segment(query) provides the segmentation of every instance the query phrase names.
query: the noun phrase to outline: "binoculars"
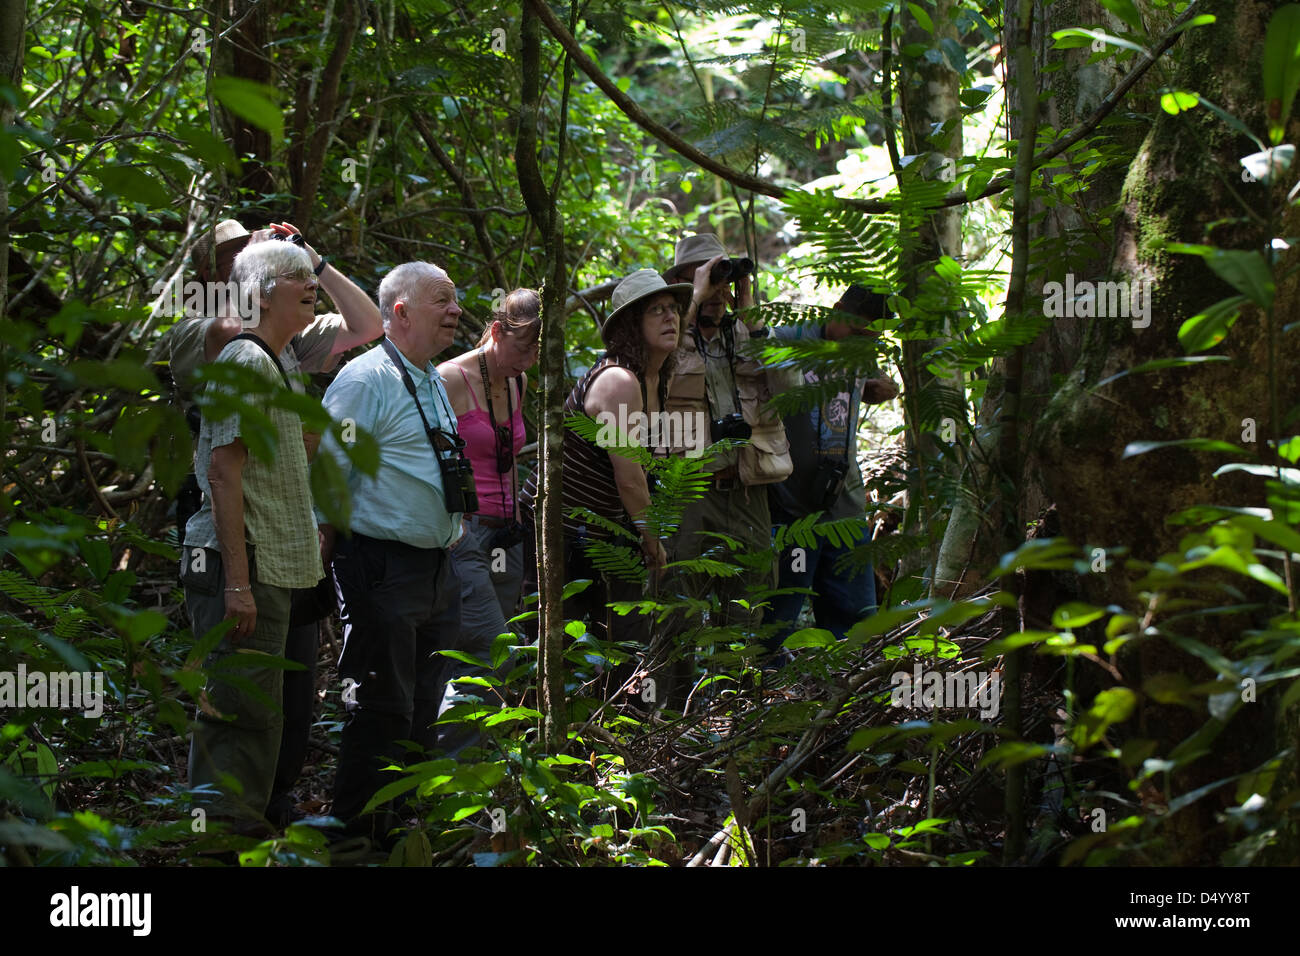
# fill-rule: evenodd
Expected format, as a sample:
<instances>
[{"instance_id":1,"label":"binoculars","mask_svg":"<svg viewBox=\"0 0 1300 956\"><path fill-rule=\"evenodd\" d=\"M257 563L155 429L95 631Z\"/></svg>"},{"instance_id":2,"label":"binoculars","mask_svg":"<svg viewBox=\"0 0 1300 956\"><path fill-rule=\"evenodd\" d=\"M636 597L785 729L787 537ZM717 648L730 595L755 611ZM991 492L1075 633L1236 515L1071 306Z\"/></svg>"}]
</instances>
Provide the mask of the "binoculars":
<instances>
[{"instance_id":1,"label":"binoculars","mask_svg":"<svg viewBox=\"0 0 1300 956\"><path fill-rule=\"evenodd\" d=\"M710 273L710 283L715 284L726 282L731 283L750 275L755 272L755 263L748 257L722 259L712 269Z\"/></svg>"}]
</instances>

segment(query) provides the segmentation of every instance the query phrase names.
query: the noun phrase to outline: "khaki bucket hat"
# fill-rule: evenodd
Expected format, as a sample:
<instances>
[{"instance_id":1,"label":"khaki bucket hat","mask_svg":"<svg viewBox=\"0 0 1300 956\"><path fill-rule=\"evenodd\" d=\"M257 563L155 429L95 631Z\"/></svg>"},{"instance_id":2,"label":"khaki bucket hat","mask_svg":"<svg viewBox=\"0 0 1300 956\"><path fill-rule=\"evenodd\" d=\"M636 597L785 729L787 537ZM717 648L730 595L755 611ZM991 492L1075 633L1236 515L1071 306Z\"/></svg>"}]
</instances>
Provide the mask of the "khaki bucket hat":
<instances>
[{"instance_id":1,"label":"khaki bucket hat","mask_svg":"<svg viewBox=\"0 0 1300 956\"><path fill-rule=\"evenodd\" d=\"M214 246L218 253L226 246L237 241L242 245L246 244L251 234L241 223L233 219L227 219L218 223L212 233L199 238L192 249L191 261L197 271L206 267Z\"/></svg>"},{"instance_id":2,"label":"khaki bucket hat","mask_svg":"<svg viewBox=\"0 0 1300 956\"><path fill-rule=\"evenodd\" d=\"M655 270L647 268L635 271L624 278L615 289L611 297L611 303L614 308L601 327L602 340L608 345L610 330L616 323L633 314L637 305L650 297L666 292L673 293L683 314L689 307L694 287L688 283L668 284Z\"/></svg>"},{"instance_id":3,"label":"khaki bucket hat","mask_svg":"<svg viewBox=\"0 0 1300 956\"><path fill-rule=\"evenodd\" d=\"M677 274L686 267L697 267L719 255L726 257L728 255L720 240L714 234L698 234L680 239L675 246L674 262L673 267L662 274L666 278Z\"/></svg>"}]
</instances>

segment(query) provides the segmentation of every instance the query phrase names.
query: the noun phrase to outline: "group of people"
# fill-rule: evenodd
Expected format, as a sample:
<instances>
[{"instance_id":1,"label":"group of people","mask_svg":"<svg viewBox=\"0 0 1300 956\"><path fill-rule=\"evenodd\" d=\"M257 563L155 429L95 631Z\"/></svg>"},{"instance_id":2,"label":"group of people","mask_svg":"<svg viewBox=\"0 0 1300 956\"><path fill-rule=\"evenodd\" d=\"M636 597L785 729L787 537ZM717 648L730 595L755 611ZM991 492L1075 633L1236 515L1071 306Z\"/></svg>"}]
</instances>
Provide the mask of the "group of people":
<instances>
[{"instance_id":1,"label":"group of people","mask_svg":"<svg viewBox=\"0 0 1300 956\"><path fill-rule=\"evenodd\" d=\"M182 539L181 577L196 638L229 621L208 662L210 672L190 750L190 782L209 803L209 812L254 827L283 818L292 783L301 769L312 712L313 676L257 665L257 653L315 663L317 622L336 602L344 639L338 670L346 716L331 811L357 833L378 837L391 825L393 808L367 806L391 776L382 768L408 760L404 741L452 755L479 741L463 724L436 721L464 695L455 681L473 668L438 652L452 649L485 661L519 607L525 580L536 578L532 546L539 475L518 481L528 372L538 359L541 303L536 291L516 289L488 322L477 347L435 366L433 359L453 344L462 313L448 272L427 262L404 262L383 277L376 304L283 222L252 234L228 219L196 245L193 258L199 278L252 288L259 310L251 329L233 315L189 317L169 333L172 374L183 400L195 401L194 369L210 361L242 367L277 389L304 390L298 371L329 371L349 348L381 339L338 371L322 399L333 420L373 435L381 451L378 471L368 475L353 466L344 430L306 434L290 402L268 402L262 411L276 427L277 445L269 458L250 454L243 429L260 426L220 394L236 389L214 375L200 404L193 486L177 507ZM751 261L728 256L716 235L682 238L668 270L636 270L618 283L600 333L607 352L573 387L564 412L620 422L666 414L703 425L669 432L659 454L694 454L685 441L733 439L707 461L707 492L687 506L677 533L664 541L645 518L651 499L645 470L636 460L574 433L565 437L562 483L566 576L594 581L566 611L608 631L607 603L641 597L638 586L602 575L586 554L618 524L635 534L652 581L670 563L710 553L723 535L755 554L769 550L773 526L816 510L864 517L866 501L855 455L857 404L891 399L898 390L886 379L860 379L807 413L781 420L766 405L780 385L744 344L762 336L842 338L884 315L884 298L853 287L838 304L843 319L821 327L765 328L755 309ZM876 604L871 570L845 571L834 548L747 564L739 577L671 573L659 582L678 596L716 602L714 623L757 628L764 608L747 598L774 585L790 591L773 599L767 615L782 626L766 642L773 653L795 625L810 587L818 624L840 635ZM314 454L331 457L351 492L348 528L334 528L313 501L307 470ZM323 287L339 313L317 315L316 298ZM668 635L679 638L689 625L680 614Z\"/></svg>"}]
</instances>

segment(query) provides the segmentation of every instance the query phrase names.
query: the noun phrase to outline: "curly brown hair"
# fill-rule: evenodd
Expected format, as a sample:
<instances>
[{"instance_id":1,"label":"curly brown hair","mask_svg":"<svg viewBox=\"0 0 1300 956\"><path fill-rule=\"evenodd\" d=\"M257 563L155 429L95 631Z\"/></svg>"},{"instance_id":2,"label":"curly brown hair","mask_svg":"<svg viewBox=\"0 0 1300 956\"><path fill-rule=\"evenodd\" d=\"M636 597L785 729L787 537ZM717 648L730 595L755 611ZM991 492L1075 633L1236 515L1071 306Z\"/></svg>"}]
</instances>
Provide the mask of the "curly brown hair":
<instances>
[{"instance_id":1,"label":"curly brown hair","mask_svg":"<svg viewBox=\"0 0 1300 956\"><path fill-rule=\"evenodd\" d=\"M642 329L645 310L650 301L649 297L631 309L629 313L607 331L607 354L632 371L643 381L645 377L647 354ZM671 380L677 364L677 355L674 351L665 360L659 372L659 390L660 408L662 409L666 395L667 385Z\"/></svg>"}]
</instances>

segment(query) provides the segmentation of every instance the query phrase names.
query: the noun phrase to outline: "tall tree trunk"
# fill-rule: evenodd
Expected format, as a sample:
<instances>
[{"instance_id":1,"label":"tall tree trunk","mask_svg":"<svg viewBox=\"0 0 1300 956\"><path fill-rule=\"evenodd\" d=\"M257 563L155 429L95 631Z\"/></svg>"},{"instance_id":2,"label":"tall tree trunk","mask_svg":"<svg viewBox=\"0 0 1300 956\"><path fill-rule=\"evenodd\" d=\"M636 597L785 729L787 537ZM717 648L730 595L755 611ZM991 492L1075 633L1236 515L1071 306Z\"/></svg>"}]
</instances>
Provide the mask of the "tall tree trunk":
<instances>
[{"instance_id":1,"label":"tall tree trunk","mask_svg":"<svg viewBox=\"0 0 1300 956\"><path fill-rule=\"evenodd\" d=\"M25 0L0 0L0 80L11 84L15 90L20 89L25 47ZM9 207L9 178L0 172L0 321L8 320L10 236ZM7 442L11 437L7 417L9 349L0 350L0 429ZM7 99L0 98L0 130L6 129L13 119L14 109ZM10 500L8 495L0 495L0 515L6 511Z\"/></svg>"},{"instance_id":2,"label":"tall tree trunk","mask_svg":"<svg viewBox=\"0 0 1300 956\"><path fill-rule=\"evenodd\" d=\"M217 60L219 73L275 86L271 60L267 55L270 42L269 22L274 22L279 13L277 4L260 0L216 0L210 9L210 24L218 33L233 23L239 24L227 41L213 43L211 53ZM272 145L269 132L226 110L221 110L226 134L231 140L234 154L241 159L241 173L237 184L239 188L257 194L269 194L277 191L274 178L269 168L272 158Z\"/></svg>"},{"instance_id":3,"label":"tall tree trunk","mask_svg":"<svg viewBox=\"0 0 1300 956\"><path fill-rule=\"evenodd\" d=\"M20 89L25 47L25 0L0 0L0 81L10 83L15 90ZM5 316L8 299L10 232L8 210L9 181L7 176L0 175L0 316ZM6 128L13 120L14 106L6 99L0 98L0 131ZM7 388L6 384L0 382L0 388ZM0 402L0 412L4 403Z\"/></svg>"},{"instance_id":4,"label":"tall tree trunk","mask_svg":"<svg viewBox=\"0 0 1300 956\"><path fill-rule=\"evenodd\" d=\"M552 753L561 751L566 743L568 709L565 693L563 593L564 581L562 506L563 403L565 396L565 351L563 334L567 288L562 223L556 209L556 191L547 191L537 160L537 124L540 105L540 26L536 13L525 5L521 27L522 49L522 86L521 109L516 146L516 164L521 192L534 224L544 241L543 273L548 277L542 291L541 386L542 422L539 464L541 477L537 507L536 549L539 572L539 691L543 750Z\"/></svg>"},{"instance_id":5,"label":"tall tree trunk","mask_svg":"<svg viewBox=\"0 0 1300 956\"><path fill-rule=\"evenodd\" d=\"M341 77L358 28L361 12L355 0L341 0L337 34L312 106L311 130L303 166L291 170L295 178L302 176L295 183L297 200L294 211L295 224L305 231L309 231L314 217L319 187L330 140L337 123L336 111Z\"/></svg>"},{"instance_id":6,"label":"tall tree trunk","mask_svg":"<svg viewBox=\"0 0 1300 956\"><path fill-rule=\"evenodd\" d=\"M1098 388L1102 380L1147 361L1182 354L1176 336L1182 322L1232 292L1196 257L1169 254L1163 243L1181 241L1241 249L1262 249L1270 238L1259 224L1242 218L1243 205L1263 217L1270 197L1265 186L1241 183L1237 159L1255 148L1206 109L1174 116L1159 111L1128 172L1111 264L1116 279L1152 279L1149 326L1135 328L1129 317L1076 320L1083 330L1080 358L1042 415L1037 462L1047 491L1057 504L1063 533L1077 544L1110 549L1126 544L1133 559L1152 561L1176 549L1187 527L1166 524L1168 514L1199 502L1256 508L1264 502L1259 480L1232 474L1212 477L1223 457L1174 448L1124 460L1124 448L1132 441L1205 437L1242 443L1242 419L1255 418L1261 439L1280 424L1270 421L1269 346L1265 316L1248 307L1216 351L1232 361L1128 375ZM1279 3L1240 5L1228 0L1213 0L1197 12L1216 15L1215 25L1187 32L1173 88L1196 90L1261 132L1265 129L1259 69L1222 69L1224 63L1257 64L1267 20ZM1244 708L1205 755L1174 777L1179 793L1245 770L1296 740L1294 722L1276 731L1265 697L1262 704ZM1169 819L1158 863L1216 862L1227 835L1213 816L1223 805L1216 798L1199 800ZM1205 709L1159 704L1144 695L1136 719L1143 736L1157 741L1157 754L1166 754L1206 722ZM1193 681L1209 678L1209 672L1163 639L1153 639L1118 657L1126 682L1137 688L1152 674L1188 672ZM1085 575L1081 581L1089 600L1142 612L1148 601L1133 589L1133 576L1114 564L1107 572ZM1251 613L1241 613L1200 619L1195 637L1211 647L1227 652L1240 640L1241 630L1261 624ZM1277 343L1278 380L1292 383L1300 370L1300 345L1289 335ZM1277 288L1276 313L1290 316L1300 307L1300 289L1293 278ZM1294 234L1298 219L1291 208L1277 235Z\"/></svg>"},{"instance_id":7,"label":"tall tree trunk","mask_svg":"<svg viewBox=\"0 0 1300 956\"><path fill-rule=\"evenodd\" d=\"M933 30L927 29L913 16L907 16L901 46L923 45L932 56L902 57L899 78L899 98L902 109L904 149L920 167L924 179L952 181L963 150L959 94L960 78L942 51L941 39L957 40L952 15L954 0L935 0L916 5L929 17ZM965 403L959 375L956 381L941 381L926 369L922 357L939 343L938 339L906 339L903 346L904 406L911 457L909 496L921 529L931 528L938 514L929 499L935 490L925 486L925 461L938 458L934 433L939 424L923 422L920 410L923 394L949 391L945 406L960 407ZM920 222L914 238L905 235L901 269L905 298L915 303L923 281L941 255L961 259L961 207L952 207L930 210ZM934 577L938 546L937 539L926 560L933 587L944 592L949 584Z\"/></svg>"},{"instance_id":8,"label":"tall tree trunk","mask_svg":"<svg viewBox=\"0 0 1300 956\"><path fill-rule=\"evenodd\" d=\"M961 582L954 592L959 598L982 587L983 577L1009 545L1003 530L1009 527L1024 528L1043 517L1051 503L1041 477L1042 465L1034 453L1034 409L1041 408L1052 391L1052 380L1068 372L1078 357L1082 334L1082 321L1066 319L1049 322L1037 339L1023 347L1023 360L1014 378L1022 406L1011 471L990 472L985 463L998 456L1008 379L1008 359L999 357L992 364L980 410L963 459L968 465L962 482L976 493L956 500L941 548L936 581ZM1125 169L1118 163L1090 176L1088 189L1072 193L1071 200L1045 208L1039 198L1032 201L1028 240L1038 249L1026 277L1026 302L1041 303L1044 282L1063 281L1066 271L1080 277L1104 275L1109 267L1112 233L1103 220L1104 210L1119 200ZM1054 31L1086 23L1117 24L1096 0L1046 3L1035 2L1032 45L1036 53L1034 85L1048 88L1040 104L1040 126L1067 132L1089 117L1121 76L1113 58L1093 62L1091 48L1055 49L1050 38ZM1121 127L1108 135L1135 154L1141 138L1136 129ZM1038 607L1056 596L1029 594L1031 626L1044 626ZM1022 120L1014 103L1009 103L1010 136L1023 143ZM1018 16L1014 5L1007 8L1007 49L1013 49ZM1008 89L1016 89L1021 81L1015 56L1007 58ZM1019 492L1009 501L1005 494L1013 485ZM1035 78L1051 75L1050 85Z\"/></svg>"}]
</instances>

